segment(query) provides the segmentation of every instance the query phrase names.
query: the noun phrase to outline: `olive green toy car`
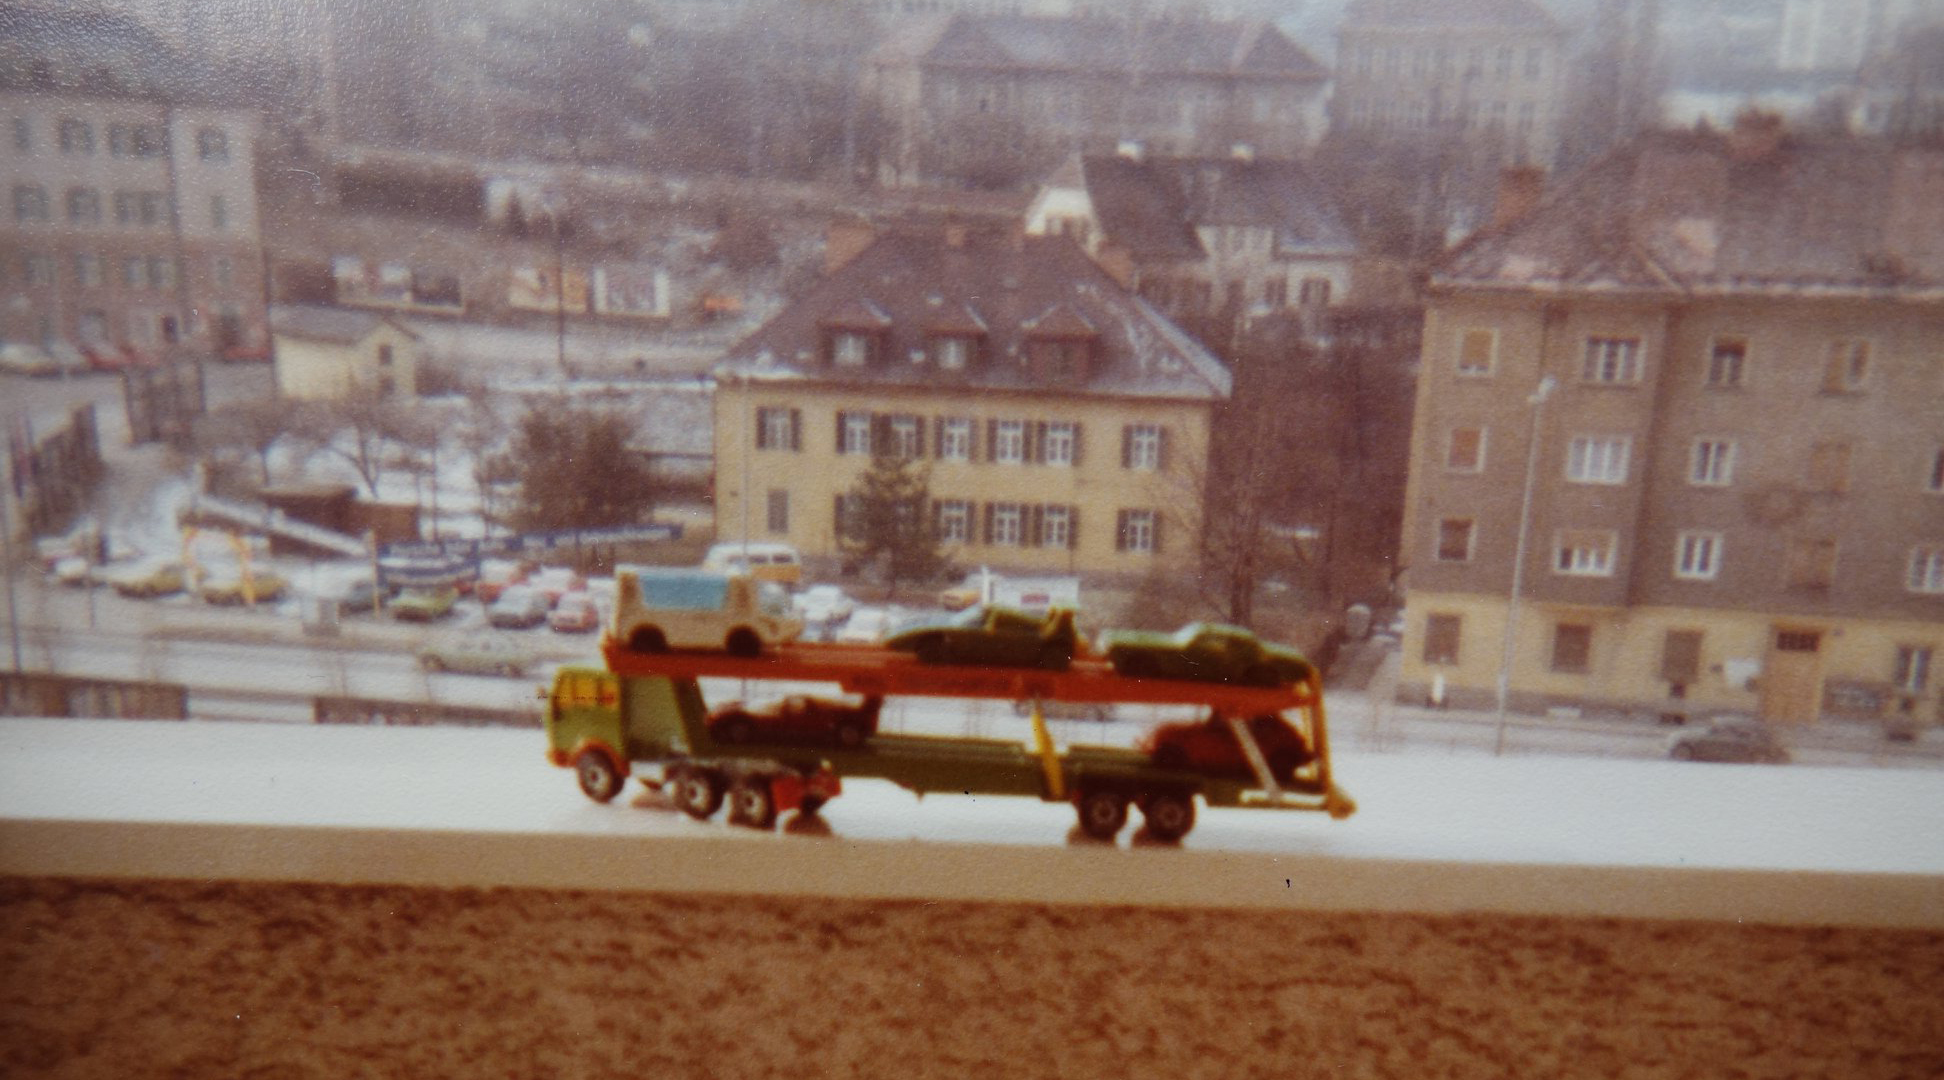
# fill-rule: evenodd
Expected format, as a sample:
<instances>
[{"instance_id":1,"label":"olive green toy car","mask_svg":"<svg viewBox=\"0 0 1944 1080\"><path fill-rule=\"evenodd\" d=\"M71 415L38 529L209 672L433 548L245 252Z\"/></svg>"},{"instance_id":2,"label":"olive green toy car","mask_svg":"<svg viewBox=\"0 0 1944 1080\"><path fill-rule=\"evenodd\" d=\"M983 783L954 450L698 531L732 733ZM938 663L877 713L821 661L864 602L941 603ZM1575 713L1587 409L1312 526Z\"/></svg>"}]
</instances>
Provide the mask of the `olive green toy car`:
<instances>
[{"instance_id":1,"label":"olive green toy car","mask_svg":"<svg viewBox=\"0 0 1944 1080\"><path fill-rule=\"evenodd\" d=\"M1080 644L1072 610L1055 609L1042 616L1002 606L976 607L946 619L905 626L885 639L884 647L913 653L922 663L1011 667L1034 667L1061 671L1069 666Z\"/></svg>"},{"instance_id":2,"label":"olive green toy car","mask_svg":"<svg viewBox=\"0 0 1944 1080\"><path fill-rule=\"evenodd\" d=\"M1307 680L1313 671L1309 662L1295 650L1263 642L1245 628L1219 623L1192 623L1173 633L1121 630L1104 633L1096 647L1109 660L1117 674L1134 678L1155 678L1261 686L1283 686Z\"/></svg>"}]
</instances>

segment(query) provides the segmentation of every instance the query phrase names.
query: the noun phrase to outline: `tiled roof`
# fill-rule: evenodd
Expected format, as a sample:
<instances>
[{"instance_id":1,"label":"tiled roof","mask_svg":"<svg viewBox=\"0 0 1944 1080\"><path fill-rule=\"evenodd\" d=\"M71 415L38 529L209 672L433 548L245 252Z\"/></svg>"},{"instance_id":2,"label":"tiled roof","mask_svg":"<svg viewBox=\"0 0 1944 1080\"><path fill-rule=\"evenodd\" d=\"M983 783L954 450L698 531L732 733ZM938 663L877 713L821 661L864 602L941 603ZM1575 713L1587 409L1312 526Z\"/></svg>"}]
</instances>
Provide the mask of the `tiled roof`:
<instances>
[{"instance_id":1,"label":"tiled roof","mask_svg":"<svg viewBox=\"0 0 1944 1080\"><path fill-rule=\"evenodd\" d=\"M944 65L1094 72L1125 76L1135 71L1156 76L1215 73L1322 81L1328 70L1288 37L1267 23L1196 20L1131 20L1116 18L1057 19L1009 16L953 18L921 55L925 63Z\"/></svg>"},{"instance_id":2,"label":"tiled roof","mask_svg":"<svg viewBox=\"0 0 1944 1080\"><path fill-rule=\"evenodd\" d=\"M1354 0L1345 11L1342 26L1347 29L1397 28L1414 29L1472 29L1489 27L1559 31L1560 25L1541 5L1530 0Z\"/></svg>"},{"instance_id":3,"label":"tiled roof","mask_svg":"<svg viewBox=\"0 0 1944 1080\"><path fill-rule=\"evenodd\" d=\"M1204 226L1253 226L1274 229L1281 251L1352 252L1356 244L1328 191L1299 163L1287 160L1215 158L1147 158L1140 160L1117 156L1087 157L1083 163L1086 187L1102 232L1140 257L1194 259L1205 255L1195 229Z\"/></svg>"},{"instance_id":4,"label":"tiled roof","mask_svg":"<svg viewBox=\"0 0 1944 1080\"><path fill-rule=\"evenodd\" d=\"M1455 251L1433 275L1434 284L1708 292L1798 292L1867 290L1933 294L1944 288L1944 150L1899 148L1884 140L1855 137L1785 138L1764 157L1735 153L1728 133L1662 133L1638 139L1564 183L1528 215L1502 229L1479 234Z\"/></svg>"},{"instance_id":5,"label":"tiled roof","mask_svg":"<svg viewBox=\"0 0 1944 1080\"><path fill-rule=\"evenodd\" d=\"M816 282L769 322L731 349L718 371L774 378L802 378L887 386L936 387L945 377L966 388L1204 399L1227 397L1231 383L1229 369L1138 297L1122 289L1067 238L970 236L960 247L949 246L941 233L884 235L844 266ZM880 362L865 368L834 368L822 362L822 338L831 314L867 303L889 315ZM1032 335L1059 336L1096 332L1096 355L1083 382L1073 384L1038 381L1023 361ZM945 376L927 360L928 333L977 321L984 329L983 358L969 370Z\"/></svg>"},{"instance_id":6,"label":"tiled roof","mask_svg":"<svg viewBox=\"0 0 1944 1080\"><path fill-rule=\"evenodd\" d=\"M273 335L343 344L353 344L362 340L383 324L389 324L410 338L416 339L420 336L398 321L382 313L314 305L277 304L270 307L270 324Z\"/></svg>"}]
</instances>

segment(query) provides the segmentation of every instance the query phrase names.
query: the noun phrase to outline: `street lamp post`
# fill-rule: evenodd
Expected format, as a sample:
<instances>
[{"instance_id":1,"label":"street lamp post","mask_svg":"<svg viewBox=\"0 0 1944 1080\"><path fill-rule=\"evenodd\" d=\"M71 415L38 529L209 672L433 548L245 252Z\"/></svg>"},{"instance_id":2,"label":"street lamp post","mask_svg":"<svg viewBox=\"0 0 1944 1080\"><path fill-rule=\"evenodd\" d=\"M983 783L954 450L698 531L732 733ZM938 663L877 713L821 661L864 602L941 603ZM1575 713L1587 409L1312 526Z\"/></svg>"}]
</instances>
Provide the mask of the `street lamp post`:
<instances>
[{"instance_id":1,"label":"street lamp post","mask_svg":"<svg viewBox=\"0 0 1944 1080\"><path fill-rule=\"evenodd\" d=\"M1541 440L1541 426L1544 404L1556 386L1556 380L1550 375L1541 378L1527 401L1532 410L1528 454L1503 640L1501 664L1497 682L1494 755L1503 754L1506 733L1511 672L1515 656L1517 626L1522 595L1523 570L1528 548L1529 534Z\"/></svg>"}]
</instances>

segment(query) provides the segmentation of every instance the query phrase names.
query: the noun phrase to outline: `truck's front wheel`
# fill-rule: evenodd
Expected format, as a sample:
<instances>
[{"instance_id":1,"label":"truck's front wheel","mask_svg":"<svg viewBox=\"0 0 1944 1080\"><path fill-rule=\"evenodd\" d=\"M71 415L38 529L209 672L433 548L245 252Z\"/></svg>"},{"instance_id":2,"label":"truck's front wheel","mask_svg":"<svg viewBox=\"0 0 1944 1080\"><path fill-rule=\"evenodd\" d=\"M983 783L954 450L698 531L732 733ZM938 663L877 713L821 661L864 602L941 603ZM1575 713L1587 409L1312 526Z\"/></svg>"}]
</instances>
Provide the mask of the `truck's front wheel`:
<instances>
[{"instance_id":1,"label":"truck's front wheel","mask_svg":"<svg viewBox=\"0 0 1944 1080\"><path fill-rule=\"evenodd\" d=\"M608 755L599 749L590 748L582 751L575 760L575 769L580 788L588 798L599 803L609 802L617 795L623 785L623 778Z\"/></svg>"}]
</instances>

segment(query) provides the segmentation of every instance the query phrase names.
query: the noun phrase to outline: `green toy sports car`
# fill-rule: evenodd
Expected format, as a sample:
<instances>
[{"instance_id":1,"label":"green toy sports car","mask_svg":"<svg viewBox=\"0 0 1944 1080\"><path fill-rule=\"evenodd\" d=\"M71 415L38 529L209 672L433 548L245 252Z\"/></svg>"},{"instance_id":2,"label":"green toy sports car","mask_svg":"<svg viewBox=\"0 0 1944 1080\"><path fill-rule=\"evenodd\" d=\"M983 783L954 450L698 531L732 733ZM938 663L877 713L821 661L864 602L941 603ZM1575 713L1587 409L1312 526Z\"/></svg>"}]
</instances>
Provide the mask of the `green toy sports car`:
<instances>
[{"instance_id":1,"label":"green toy sports car","mask_svg":"<svg viewBox=\"0 0 1944 1080\"><path fill-rule=\"evenodd\" d=\"M1111 631L1101 637L1097 649L1109 660L1117 674L1135 678L1157 678L1263 686L1283 686L1308 679L1313 669L1308 661L1293 649L1262 642L1250 631L1241 627L1215 623L1193 623L1173 633L1142 631Z\"/></svg>"}]
</instances>

